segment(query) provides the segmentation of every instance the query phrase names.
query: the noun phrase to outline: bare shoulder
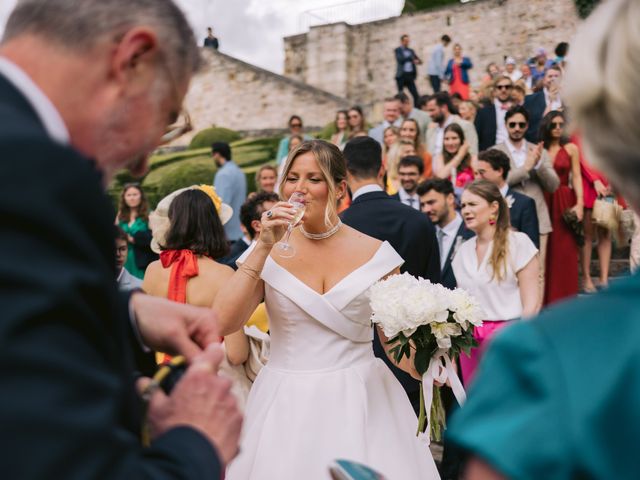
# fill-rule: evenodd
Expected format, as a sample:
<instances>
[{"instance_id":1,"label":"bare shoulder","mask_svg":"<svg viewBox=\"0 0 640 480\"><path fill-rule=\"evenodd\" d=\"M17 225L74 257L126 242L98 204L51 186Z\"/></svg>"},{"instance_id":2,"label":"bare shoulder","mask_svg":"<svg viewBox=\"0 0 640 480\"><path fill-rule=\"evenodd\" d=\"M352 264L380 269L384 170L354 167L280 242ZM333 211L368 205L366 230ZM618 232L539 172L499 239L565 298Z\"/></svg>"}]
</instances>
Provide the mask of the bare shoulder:
<instances>
[{"instance_id":1,"label":"bare shoulder","mask_svg":"<svg viewBox=\"0 0 640 480\"><path fill-rule=\"evenodd\" d=\"M143 281L142 288L145 292L151 295L158 295L158 287L161 281L163 268L160 260L156 260L148 265L146 269Z\"/></svg>"},{"instance_id":2,"label":"bare shoulder","mask_svg":"<svg viewBox=\"0 0 640 480\"><path fill-rule=\"evenodd\" d=\"M577 145L571 142L570 142L564 145L565 150L572 156L580 154L579 153Z\"/></svg>"},{"instance_id":3,"label":"bare shoulder","mask_svg":"<svg viewBox=\"0 0 640 480\"><path fill-rule=\"evenodd\" d=\"M383 242L375 238L365 234L351 227L345 225L343 228L345 229L345 238L348 242L350 246L354 250L367 252L372 254L376 252Z\"/></svg>"},{"instance_id":4,"label":"bare shoulder","mask_svg":"<svg viewBox=\"0 0 640 480\"><path fill-rule=\"evenodd\" d=\"M206 257L200 257L198 262L200 269L200 275L215 277L217 279L224 279L228 278L233 275L234 271L230 266L224 265Z\"/></svg>"}]
</instances>

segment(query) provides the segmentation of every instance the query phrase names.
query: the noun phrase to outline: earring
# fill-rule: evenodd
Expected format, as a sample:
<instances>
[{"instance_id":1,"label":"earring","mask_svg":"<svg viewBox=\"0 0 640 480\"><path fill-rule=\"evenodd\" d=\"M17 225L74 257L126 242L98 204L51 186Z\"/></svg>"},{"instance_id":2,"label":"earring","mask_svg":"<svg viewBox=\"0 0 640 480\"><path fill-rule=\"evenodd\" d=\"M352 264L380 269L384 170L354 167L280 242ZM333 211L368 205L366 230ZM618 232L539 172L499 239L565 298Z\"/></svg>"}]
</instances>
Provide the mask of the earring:
<instances>
[{"instance_id":1,"label":"earring","mask_svg":"<svg viewBox=\"0 0 640 480\"><path fill-rule=\"evenodd\" d=\"M496 216L492 214L489 219L489 225L494 226L496 223Z\"/></svg>"}]
</instances>

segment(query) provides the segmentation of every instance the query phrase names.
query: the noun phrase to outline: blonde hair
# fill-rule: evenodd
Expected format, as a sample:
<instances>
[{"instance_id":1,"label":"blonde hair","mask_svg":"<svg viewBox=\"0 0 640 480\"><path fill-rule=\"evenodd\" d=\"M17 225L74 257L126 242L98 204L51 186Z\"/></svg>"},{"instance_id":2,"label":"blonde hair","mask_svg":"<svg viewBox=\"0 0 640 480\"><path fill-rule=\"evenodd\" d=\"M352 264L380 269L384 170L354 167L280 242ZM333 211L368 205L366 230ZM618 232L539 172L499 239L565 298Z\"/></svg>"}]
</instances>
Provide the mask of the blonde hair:
<instances>
[{"instance_id":1,"label":"blonde hair","mask_svg":"<svg viewBox=\"0 0 640 480\"><path fill-rule=\"evenodd\" d=\"M500 282L506 277L506 273L509 250L509 237L510 225L509 208L498 187L492 183L486 180L476 180L467 186L465 190L482 198L490 204L495 202L498 203L499 208L496 220L496 229L493 240L493 246L489 263L492 269L492 278Z\"/></svg>"},{"instance_id":2,"label":"blonde hair","mask_svg":"<svg viewBox=\"0 0 640 480\"><path fill-rule=\"evenodd\" d=\"M296 158L306 153L311 152L314 156L322 175L328 186L328 199L325 211L325 225L331 226L331 220L337 216L337 189L338 185L346 180L347 173L345 160L342 153L338 147L332 143L321 140L307 140L290 152L284 165L282 176L282 180L279 186L279 191L280 197L284 199L283 193L285 181L291 169Z\"/></svg>"},{"instance_id":3,"label":"blonde hair","mask_svg":"<svg viewBox=\"0 0 640 480\"><path fill-rule=\"evenodd\" d=\"M256 189L259 190L260 188L259 182L263 171L267 170L271 170L275 174L277 179L278 173L278 172L277 168L273 165L269 164L266 164L261 166L258 170L255 175L255 181Z\"/></svg>"},{"instance_id":4,"label":"blonde hair","mask_svg":"<svg viewBox=\"0 0 640 480\"><path fill-rule=\"evenodd\" d=\"M640 191L638 184L640 177L640 104L635 99L640 78L640 31L637 26L640 15L640 3L636 0L610 0L601 4L589 17L580 28L569 57L565 86L567 104L583 139L587 159L605 172L636 208L640 208Z\"/></svg>"}]
</instances>

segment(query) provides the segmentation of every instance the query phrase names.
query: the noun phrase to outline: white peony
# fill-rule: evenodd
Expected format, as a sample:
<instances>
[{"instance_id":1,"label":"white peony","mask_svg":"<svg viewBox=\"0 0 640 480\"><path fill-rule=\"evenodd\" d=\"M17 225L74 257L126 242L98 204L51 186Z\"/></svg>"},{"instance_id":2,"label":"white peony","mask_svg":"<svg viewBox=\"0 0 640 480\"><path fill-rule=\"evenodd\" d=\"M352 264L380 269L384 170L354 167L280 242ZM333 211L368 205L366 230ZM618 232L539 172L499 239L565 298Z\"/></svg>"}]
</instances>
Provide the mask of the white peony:
<instances>
[{"instance_id":1,"label":"white peony","mask_svg":"<svg viewBox=\"0 0 640 480\"><path fill-rule=\"evenodd\" d=\"M432 323L430 326L432 332L437 341L438 347L443 349L447 349L451 348L451 337L461 336L462 332L462 329L460 325L456 323Z\"/></svg>"},{"instance_id":2,"label":"white peony","mask_svg":"<svg viewBox=\"0 0 640 480\"><path fill-rule=\"evenodd\" d=\"M486 314L476 300L463 289L457 288L451 292L450 300L451 300L450 308L453 313L453 318L466 329L469 324L476 326L481 326Z\"/></svg>"}]
</instances>

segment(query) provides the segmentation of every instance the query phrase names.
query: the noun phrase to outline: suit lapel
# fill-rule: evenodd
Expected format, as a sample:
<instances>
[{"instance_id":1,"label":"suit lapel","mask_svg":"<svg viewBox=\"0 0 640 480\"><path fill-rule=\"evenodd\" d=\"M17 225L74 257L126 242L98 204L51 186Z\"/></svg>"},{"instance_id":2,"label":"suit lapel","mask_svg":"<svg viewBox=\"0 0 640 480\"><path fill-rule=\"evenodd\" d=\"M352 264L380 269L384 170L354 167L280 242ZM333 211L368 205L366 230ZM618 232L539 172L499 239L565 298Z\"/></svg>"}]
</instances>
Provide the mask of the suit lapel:
<instances>
[{"instance_id":1,"label":"suit lapel","mask_svg":"<svg viewBox=\"0 0 640 480\"><path fill-rule=\"evenodd\" d=\"M464 221L458 229L453 243L451 247L447 253L447 258L445 264L441 273L441 277L444 278L445 276L451 268L452 261L457 251L460 246L465 240L463 235L464 225Z\"/></svg>"}]
</instances>

